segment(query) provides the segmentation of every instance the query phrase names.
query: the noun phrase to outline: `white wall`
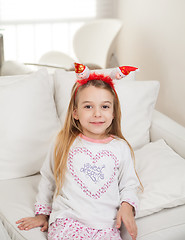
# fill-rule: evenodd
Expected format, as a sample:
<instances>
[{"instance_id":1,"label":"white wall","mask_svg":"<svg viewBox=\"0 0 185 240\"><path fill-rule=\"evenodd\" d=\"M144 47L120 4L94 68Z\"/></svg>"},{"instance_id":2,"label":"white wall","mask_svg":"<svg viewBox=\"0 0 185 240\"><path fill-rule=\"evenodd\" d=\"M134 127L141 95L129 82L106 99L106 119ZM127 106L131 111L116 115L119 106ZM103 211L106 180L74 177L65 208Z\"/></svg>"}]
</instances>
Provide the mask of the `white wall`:
<instances>
[{"instance_id":1,"label":"white wall","mask_svg":"<svg viewBox=\"0 0 185 240\"><path fill-rule=\"evenodd\" d=\"M120 65L133 65L139 67L140 71L137 75L137 80L159 80L161 85L159 96L156 108L181 124L185 126L185 0L117 0L118 4L118 16L123 22L123 27L118 38L117 55Z\"/></svg>"}]
</instances>

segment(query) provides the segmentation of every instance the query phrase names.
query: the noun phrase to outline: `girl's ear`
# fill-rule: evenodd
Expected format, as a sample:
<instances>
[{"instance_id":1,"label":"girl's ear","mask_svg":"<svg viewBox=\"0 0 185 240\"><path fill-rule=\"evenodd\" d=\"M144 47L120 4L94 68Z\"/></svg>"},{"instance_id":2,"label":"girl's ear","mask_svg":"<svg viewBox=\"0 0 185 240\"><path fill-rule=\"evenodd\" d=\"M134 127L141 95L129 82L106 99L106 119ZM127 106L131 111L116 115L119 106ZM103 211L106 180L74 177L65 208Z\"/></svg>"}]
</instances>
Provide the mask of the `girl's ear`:
<instances>
[{"instance_id":1,"label":"girl's ear","mask_svg":"<svg viewBox=\"0 0 185 240\"><path fill-rule=\"evenodd\" d=\"M78 112L76 108L73 112L73 118L77 120L79 120L78 116Z\"/></svg>"}]
</instances>

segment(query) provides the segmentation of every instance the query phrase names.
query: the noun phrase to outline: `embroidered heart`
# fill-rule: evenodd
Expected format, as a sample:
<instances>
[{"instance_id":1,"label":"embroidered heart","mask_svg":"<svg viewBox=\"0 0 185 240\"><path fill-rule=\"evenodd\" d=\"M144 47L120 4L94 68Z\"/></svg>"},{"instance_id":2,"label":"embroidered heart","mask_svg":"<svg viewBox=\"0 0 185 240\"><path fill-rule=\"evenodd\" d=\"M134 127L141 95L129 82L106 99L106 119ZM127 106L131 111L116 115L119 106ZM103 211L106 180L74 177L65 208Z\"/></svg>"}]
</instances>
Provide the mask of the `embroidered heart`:
<instances>
[{"instance_id":1,"label":"embroidered heart","mask_svg":"<svg viewBox=\"0 0 185 240\"><path fill-rule=\"evenodd\" d=\"M100 198L108 189L113 181L115 177L119 162L116 156L112 152L107 150L103 150L99 152L94 156L91 151L84 147L78 147L72 150L69 154L68 163L68 167L74 179L80 187L84 193L93 198L96 199Z\"/></svg>"}]
</instances>

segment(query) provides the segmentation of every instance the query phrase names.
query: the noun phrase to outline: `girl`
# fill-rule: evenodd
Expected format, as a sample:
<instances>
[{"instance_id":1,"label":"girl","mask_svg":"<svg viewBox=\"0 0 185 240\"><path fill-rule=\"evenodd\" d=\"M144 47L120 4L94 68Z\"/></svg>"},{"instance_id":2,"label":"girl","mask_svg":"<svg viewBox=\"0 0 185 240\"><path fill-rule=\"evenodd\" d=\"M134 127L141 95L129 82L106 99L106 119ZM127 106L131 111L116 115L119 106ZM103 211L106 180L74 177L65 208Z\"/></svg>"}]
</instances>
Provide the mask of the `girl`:
<instances>
[{"instance_id":1,"label":"girl","mask_svg":"<svg viewBox=\"0 0 185 240\"><path fill-rule=\"evenodd\" d=\"M136 193L137 188L139 184L134 168L132 159L133 151L129 144L122 135L120 123L121 119L120 104L111 78L100 74L91 73L87 79L77 80L73 87L65 123L63 128L58 135L55 143L51 146L47 157L41 170L42 176L35 206L35 217L29 218L24 218L17 221L18 228L22 230L28 230L35 227L41 227L41 231L46 231L48 228L48 239L95 239L99 240L106 239L121 239L119 230L122 220L133 240L135 240L137 235L137 229L134 216L138 205L138 199Z\"/></svg>"}]
</instances>

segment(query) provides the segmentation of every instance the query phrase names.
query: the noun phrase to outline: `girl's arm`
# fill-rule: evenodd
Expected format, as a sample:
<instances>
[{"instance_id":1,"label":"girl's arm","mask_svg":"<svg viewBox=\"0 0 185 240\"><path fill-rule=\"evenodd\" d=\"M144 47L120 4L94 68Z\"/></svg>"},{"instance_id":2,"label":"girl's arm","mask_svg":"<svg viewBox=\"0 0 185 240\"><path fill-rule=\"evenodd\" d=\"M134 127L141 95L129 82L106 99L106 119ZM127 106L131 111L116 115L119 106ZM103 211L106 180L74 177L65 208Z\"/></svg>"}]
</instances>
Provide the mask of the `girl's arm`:
<instances>
[{"instance_id":1,"label":"girl's arm","mask_svg":"<svg viewBox=\"0 0 185 240\"><path fill-rule=\"evenodd\" d=\"M119 212L118 210L117 216L116 227L119 228L121 227L121 222L123 222L127 230L131 236L132 238L132 240L136 240L137 234L137 227L134 216L133 207L129 203L125 202L123 202L120 207Z\"/></svg>"},{"instance_id":2,"label":"girl's arm","mask_svg":"<svg viewBox=\"0 0 185 240\"><path fill-rule=\"evenodd\" d=\"M38 188L38 193L36 197L35 210L35 214L37 215L39 214L50 215L52 207L53 196L55 191L55 182L53 168L54 170L54 144L52 144L49 150L43 165L40 171L41 175L41 179Z\"/></svg>"},{"instance_id":3,"label":"girl's arm","mask_svg":"<svg viewBox=\"0 0 185 240\"><path fill-rule=\"evenodd\" d=\"M120 161L119 176L119 181L120 203L120 208L117 215L117 228L121 228L121 222L123 222L133 240L135 240L137 235L137 227L136 225L134 216L137 210L138 206L138 204L137 189L139 185L139 181L136 175L129 147L128 146L124 146L123 158L121 162Z\"/></svg>"},{"instance_id":4,"label":"girl's arm","mask_svg":"<svg viewBox=\"0 0 185 240\"><path fill-rule=\"evenodd\" d=\"M51 212L52 201L55 189L55 182L53 173L54 157L53 158L54 150L54 146L53 143L50 147L44 163L41 169L41 179L38 188L38 193L36 197L35 210L35 217L30 217L22 218L15 223L19 224L18 227L21 230L29 230L36 227L41 227L41 231L46 231L48 228L48 222L49 216Z\"/></svg>"},{"instance_id":5,"label":"girl's arm","mask_svg":"<svg viewBox=\"0 0 185 240\"><path fill-rule=\"evenodd\" d=\"M133 160L131 156L130 148L126 145L124 144L122 153L123 157L123 158L120 163L119 170L119 175L118 179L120 198L120 205L122 202L126 202L128 203L133 207L134 213L136 213L138 208L139 202L138 198L137 193L138 188L140 185L138 178L136 175L135 169L134 167Z\"/></svg>"}]
</instances>

